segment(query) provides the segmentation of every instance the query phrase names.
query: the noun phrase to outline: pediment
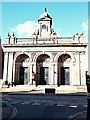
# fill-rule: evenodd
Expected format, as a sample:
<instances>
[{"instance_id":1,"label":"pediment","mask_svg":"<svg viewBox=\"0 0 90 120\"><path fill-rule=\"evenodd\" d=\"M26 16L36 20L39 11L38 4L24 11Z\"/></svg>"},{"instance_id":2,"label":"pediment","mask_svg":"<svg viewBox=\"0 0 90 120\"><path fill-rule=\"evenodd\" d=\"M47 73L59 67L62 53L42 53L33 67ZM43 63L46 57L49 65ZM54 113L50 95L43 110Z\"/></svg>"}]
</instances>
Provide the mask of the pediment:
<instances>
[{"instance_id":1,"label":"pediment","mask_svg":"<svg viewBox=\"0 0 90 120\"><path fill-rule=\"evenodd\" d=\"M44 22L44 20L47 21L51 21L53 19L50 18L45 17L41 18L37 21L43 20Z\"/></svg>"}]
</instances>

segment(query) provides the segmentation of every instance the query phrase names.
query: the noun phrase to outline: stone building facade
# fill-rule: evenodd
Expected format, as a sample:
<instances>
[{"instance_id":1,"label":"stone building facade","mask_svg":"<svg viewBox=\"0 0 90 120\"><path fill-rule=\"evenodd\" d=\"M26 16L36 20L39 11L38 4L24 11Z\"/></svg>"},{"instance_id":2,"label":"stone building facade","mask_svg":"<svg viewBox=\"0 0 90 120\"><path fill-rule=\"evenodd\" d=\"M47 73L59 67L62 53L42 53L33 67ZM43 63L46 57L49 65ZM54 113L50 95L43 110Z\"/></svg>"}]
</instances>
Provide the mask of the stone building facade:
<instances>
[{"instance_id":1,"label":"stone building facade","mask_svg":"<svg viewBox=\"0 0 90 120\"><path fill-rule=\"evenodd\" d=\"M36 83L38 85L55 85L59 86L62 85L81 86L86 85L85 70L85 64L87 61L86 62L85 58L87 43L85 43L84 37L83 33L79 34L78 33L72 37L58 37L56 32L52 29L52 19L49 15L45 8L44 13L43 12L40 16L38 20L39 28L35 31L31 37L32 38L17 38L14 33L11 35L8 33L6 40L6 44L3 44L4 58L4 66L3 77L3 81L7 80L10 84L14 81L14 84L23 85L31 85Z\"/></svg>"}]
</instances>

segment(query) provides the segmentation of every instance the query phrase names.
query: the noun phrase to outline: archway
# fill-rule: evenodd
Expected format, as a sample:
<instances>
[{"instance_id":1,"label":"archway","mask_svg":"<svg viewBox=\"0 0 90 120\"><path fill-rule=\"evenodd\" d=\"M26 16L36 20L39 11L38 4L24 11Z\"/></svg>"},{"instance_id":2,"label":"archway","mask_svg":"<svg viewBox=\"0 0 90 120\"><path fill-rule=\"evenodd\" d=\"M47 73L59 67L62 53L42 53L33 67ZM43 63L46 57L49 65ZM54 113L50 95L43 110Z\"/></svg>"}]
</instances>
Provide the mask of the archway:
<instances>
[{"instance_id":1,"label":"archway","mask_svg":"<svg viewBox=\"0 0 90 120\"><path fill-rule=\"evenodd\" d=\"M21 55L17 56L15 63L15 73L14 84L16 84L23 85L28 84L29 76L29 56L25 54L19 54Z\"/></svg>"},{"instance_id":2,"label":"archway","mask_svg":"<svg viewBox=\"0 0 90 120\"><path fill-rule=\"evenodd\" d=\"M57 67L58 71L58 76L57 80L59 80L57 82L58 86L61 85L69 85L70 83L70 66L71 62L70 64L71 58L72 57L68 54L63 54L59 56L58 61Z\"/></svg>"},{"instance_id":3,"label":"archway","mask_svg":"<svg viewBox=\"0 0 90 120\"><path fill-rule=\"evenodd\" d=\"M36 62L36 81L37 85L44 85L49 84L49 66L50 60L51 60L49 55L45 54L42 54L38 56Z\"/></svg>"}]
</instances>

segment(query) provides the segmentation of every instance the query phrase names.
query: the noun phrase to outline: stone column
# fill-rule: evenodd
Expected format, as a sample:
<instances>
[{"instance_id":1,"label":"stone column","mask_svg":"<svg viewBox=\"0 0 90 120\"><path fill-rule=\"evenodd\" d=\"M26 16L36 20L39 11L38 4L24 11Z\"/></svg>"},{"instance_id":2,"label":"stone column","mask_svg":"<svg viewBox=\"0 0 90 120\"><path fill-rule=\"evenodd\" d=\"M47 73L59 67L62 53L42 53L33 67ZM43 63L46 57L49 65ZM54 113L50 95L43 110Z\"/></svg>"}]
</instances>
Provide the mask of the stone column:
<instances>
[{"instance_id":1,"label":"stone column","mask_svg":"<svg viewBox=\"0 0 90 120\"><path fill-rule=\"evenodd\" d=\"M85 54L86 53L82 52L80 58L81 63L80 61L81 73L81 85L86 85L86 79L85 74L86 73L85 69L86 71L85 67L86 63L85 58Z\"/></svg>"},{"instance_id":2,"label":"stone column","mask_svg":"<svg viewBox=\"0 0 90 120\"><path fill-rule=\"evenodd\" d=\"M81 53L79 51L79 85L81 85Z\"/></svg>"},{"instance_id":3,"label":"stone column","mask_svg":"<svg viewBox=\"0 0 90 120\"><path fill-rule=\"evenodd\" d=\"M57 69L57 63L55 63L55 67L54 76L54 82L56 86L57 84L57 74L58 76Z\"/></svg>"},{"instance_id":4,"label":"stone column","mask_svg":"<svg viewBox=\"0 0 90 120\"><path fill-rule=\"evenodd\" d=\"M54 74L53 76L54 72L54 67L52 63L51 65L50 69L51 67L50 74L51 77L50 78L52 86L54 83Z\"/></svg>"},{"instance_id":5,"label":"stone column","mask_svg":"<svg viewBox=\"0 0 90 120\"><path fill-rule=\"evenodd\" d=\"M48 84L51 85L52 83L51 77L52 75L51 70L51 66L49 64L48 71Z\"/></svg>"},{"instance_id":6,"label":"stone column","mask_svg":"<svg viewBox=\"0 0 90 120\"><path fill-rule=\"evenodd\" d=\"M13 52L11 52L10 54L9 52L9 56L8 69L8 82L11 83L13 79L13 75L12 77L13 71Z\"/></svg>"},{"instance_id":7,"label":"stone column","mask_svg":"<svg viewBox=\"0 0 90 120\"><path fill-rule=\"evenodd\" d=\"M70 69L69 73L70 71L69 76L70 74L70 82L69 80L70 84L70 85L74 85L74 83L76 79L75 80L76 76L75 71L76 73L75 69L76 71L75 67L77 66L75 66L71 63L69 70Z\"/></svg>"},{"instance_id":8,"label":"stone column","mask_svg":"<svg viewBox=\"0 0 90 120\"><path fill-rule=\"evenodd\" d=\"M33 71L36 75L36 63L34 63L33 66Z\"/></svg>"},{"instance_id":9,"label":"stone column","mask_svg":"<svg viewBox=\"0 0 90 120\"><path fill-rule=\"evenodd\" d=\"M80 69L81 71L80 64L80 55L79 51L76 55L76 74L75 72L76 76L75 83L73 84L77 85L80 85L81 78Z\"/></svg>"},{"instance_id":10,"label":"stone column","mask_svg":"<svg viewBox=\"0 0 90 120\"><path fill-rule=\"evenodd\" d=\"M4 54L4 68L3 77L3 81L6 81L7 80L8 70L8 52L7 52L5 53Z\"/></svg>"},{"instance_id":11,"label":"stone column","mask_svg":"<svg viewBox=\"0 0 90 120\"><path fill-rule=\"evenodd\" d=\"M29 84L32 85L32 64L30 64L30 79Z\"/></svg>"},{"instance_id":12,"label":"stone column","mask_svg":"<svg viewBox=\"0 0 90 120\"><path fill-rule=\"evenodd\" d=\"M70 69L69 67L70 71L70 85L76 85L77 83L76 79L78 75L77 72L78 72L77 69L77 65L78 57L76 52L71 52L72 56L70 59L71 59L70 62Z\"/></svg>"},{"instance_id":13,"label":"stone column","mask_svg":"<svg viewBox=\"0 0 90 120\"><path fill-rule=\"evenodd\" d=\"M14 61L13 64L13 79L12 79L14 83L15 75L15 68L16 70L15 66L16 62L15 64L16 61Z\"/></svg>"},{"instance_id":14,"label":"stone column","mask_svg":"<svg viewBox=\"0 0 90 120\"><path fill-rule=\"evenodd\" d=\"M34 63L33 66L34 77L35 79L36 71L36 63ZM35 81L33 81L33 85L35 85Z\"/></svg>"}]
</instances>

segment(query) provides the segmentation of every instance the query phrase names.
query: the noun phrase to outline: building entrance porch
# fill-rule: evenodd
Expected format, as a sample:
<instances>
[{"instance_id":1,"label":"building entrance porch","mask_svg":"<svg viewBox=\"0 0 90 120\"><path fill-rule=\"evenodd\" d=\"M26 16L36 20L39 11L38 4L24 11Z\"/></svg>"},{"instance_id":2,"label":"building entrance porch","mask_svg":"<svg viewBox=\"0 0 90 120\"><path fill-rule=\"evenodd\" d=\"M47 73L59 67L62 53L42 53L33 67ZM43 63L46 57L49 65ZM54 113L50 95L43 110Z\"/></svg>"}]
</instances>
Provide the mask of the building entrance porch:
<instances>
[{"instance_id":1,"label":"building entrance porch","mask_svg":"<svg viewBox=\"0 0 90 120\"><path fill-rule=\"evenodd\" d=\"M49 65L50 63L50 57L46 54L42 54L38 56L36 62L36 79L37 85L45 85L49 84L50 76L49 78L50 74L49 76L50 71L49 73L50 69Z\"/></svg>"},{"instance_id":2,"label":"building entrance porch","mask_svg":"<svg viewBox=\"0 0 90 120\"><path fill-rule=\"evenodd\" d=\"M29 74L30 70L29 72L30 68L29 70L29 56L25 54L21 54L16 58L15 65L15 69L14 80L14 84L23 85L27 85L29 82L30 77Z\"/></svg>"},{"instance_id":3,"label":"building entrance porch","mask_svg":"<svg viewBox=\"0 0 90 120\"><path fill-rule=\"evenodd\" d=\"M68 54L63 54L59 56L58 61L57 68L58 66L58 83L57 81L58 86L63 85L70 85L70 72L71 60L71 56Z\"/></svg>"}]
</instances>

